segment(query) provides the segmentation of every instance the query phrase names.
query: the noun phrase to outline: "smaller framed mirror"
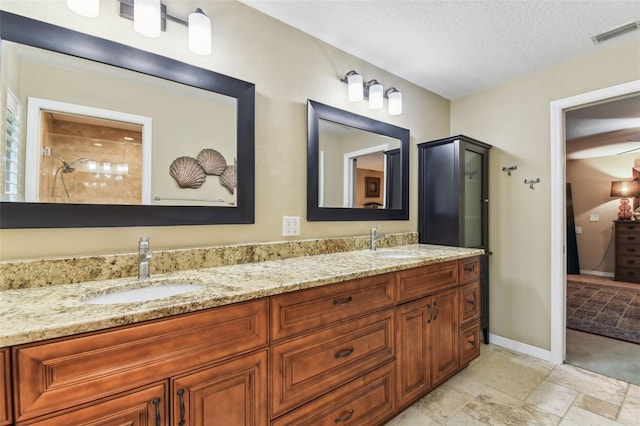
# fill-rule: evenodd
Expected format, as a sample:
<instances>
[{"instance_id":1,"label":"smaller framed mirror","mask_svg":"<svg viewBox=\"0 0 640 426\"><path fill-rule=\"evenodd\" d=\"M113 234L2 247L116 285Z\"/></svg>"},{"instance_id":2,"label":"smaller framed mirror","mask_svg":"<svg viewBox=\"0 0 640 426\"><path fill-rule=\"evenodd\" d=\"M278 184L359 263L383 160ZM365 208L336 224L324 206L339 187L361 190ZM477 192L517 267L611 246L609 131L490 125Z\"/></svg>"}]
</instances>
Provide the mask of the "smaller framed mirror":
<instances>
[{"instance_id":1,"label":"smaller framed mirror","mask_svg":"<svg viewBox=\"0 0 640 426\"><path fill-rule=\"evenodd\" d=\"M409 130L313 101L308 99L307 184L307 220L313 221L409 220Z\"/></svg>"}]
</instances>

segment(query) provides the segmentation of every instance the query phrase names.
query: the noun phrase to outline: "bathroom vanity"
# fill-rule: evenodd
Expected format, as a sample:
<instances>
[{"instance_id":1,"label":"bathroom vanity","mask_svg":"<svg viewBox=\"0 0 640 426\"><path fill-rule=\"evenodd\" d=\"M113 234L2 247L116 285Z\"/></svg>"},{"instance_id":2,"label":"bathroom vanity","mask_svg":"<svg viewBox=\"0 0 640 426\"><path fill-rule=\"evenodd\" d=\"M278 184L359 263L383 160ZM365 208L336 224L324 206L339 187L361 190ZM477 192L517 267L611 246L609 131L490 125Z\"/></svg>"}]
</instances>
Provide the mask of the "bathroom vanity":
<instances>
[{"instance_id":1,"label":"bathroom vanity","mask_svg":"<svg viewBox=\"0 0 640 426\"><path fill-rule=\"evenodd\" d=\"M123 423L157 425L205 424L208 418L225 425L382 424L469 364L480 352L479 250L420 245L413 245L375 253L365 250L182 272L203 285L204 290L159 301L143 302L129 308L126 304L88 307L81 296L71 301L63 285L57 293L59 306L50 307L50 324L26 323L23 332L14 329L10 320L2 342L14 342L1 349L0 424L104 424ZM27 299L36 295L37 289L14 290ZM65 322L75 318L77 330L95 330L73 333ZM96 319L80 318L92 310ZM114 285L95 282L93 288ZM171 280L185 276L170 274ZM209 282L216 289L205 289Z\"/></svg>"}]
</instances>

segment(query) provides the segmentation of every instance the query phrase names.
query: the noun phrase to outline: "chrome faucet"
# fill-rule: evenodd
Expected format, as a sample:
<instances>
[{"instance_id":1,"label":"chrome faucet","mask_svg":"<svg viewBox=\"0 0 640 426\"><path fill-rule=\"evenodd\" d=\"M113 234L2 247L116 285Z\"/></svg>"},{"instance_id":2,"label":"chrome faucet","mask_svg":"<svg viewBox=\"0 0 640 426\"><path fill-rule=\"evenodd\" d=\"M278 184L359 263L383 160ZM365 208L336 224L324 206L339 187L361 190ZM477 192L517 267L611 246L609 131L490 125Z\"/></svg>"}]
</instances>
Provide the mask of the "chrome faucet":
<instances>
[{"instance_id":1,"label":"chrome faucet","mask_svg":"<svg viewBox=\"0 0 640 426\"><path fill-rule=\"evenodd\" d=\"M152 253L149 248L149 237L141 237L139 241L139 268L138 279L150 279L150 273L149 262L152 257Z\"/></svg>"},{"instance_id":2,"label":"chrome faucet","mask_svg":"<svg viewBox=\"0 0 640 426\"><path fill-rule=\"evenodd\" d=\"M378 239L381 239L386 237L386 235L385 234L377 235L377 229L382 228L382 226L377 226L370 229L370 250L372 251L376 251L376 243Z\"/></svg>"}]
</instances>

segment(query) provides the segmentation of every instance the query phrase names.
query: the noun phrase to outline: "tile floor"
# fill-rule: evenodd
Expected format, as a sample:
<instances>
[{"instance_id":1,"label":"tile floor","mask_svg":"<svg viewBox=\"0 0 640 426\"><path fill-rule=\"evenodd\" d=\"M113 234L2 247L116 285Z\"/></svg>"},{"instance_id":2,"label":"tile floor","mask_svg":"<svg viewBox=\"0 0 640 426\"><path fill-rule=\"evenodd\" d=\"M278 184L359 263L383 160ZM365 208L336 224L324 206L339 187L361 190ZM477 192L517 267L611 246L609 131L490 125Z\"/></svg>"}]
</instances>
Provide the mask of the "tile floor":
<instances>
[{"instance_id":1,"label":"tile floor","mask_svg":"<svg viewBox=\"0 0 640 426\"><path fill-rule=\"evenodd\" d=\"M562 426L611 425L640 425L640 386L604 376L566 364L556 365L490 344L482 346L481 355L468 367L394 418L385 426L470 425L558 425Z\"/></svg>"}]
</instances>

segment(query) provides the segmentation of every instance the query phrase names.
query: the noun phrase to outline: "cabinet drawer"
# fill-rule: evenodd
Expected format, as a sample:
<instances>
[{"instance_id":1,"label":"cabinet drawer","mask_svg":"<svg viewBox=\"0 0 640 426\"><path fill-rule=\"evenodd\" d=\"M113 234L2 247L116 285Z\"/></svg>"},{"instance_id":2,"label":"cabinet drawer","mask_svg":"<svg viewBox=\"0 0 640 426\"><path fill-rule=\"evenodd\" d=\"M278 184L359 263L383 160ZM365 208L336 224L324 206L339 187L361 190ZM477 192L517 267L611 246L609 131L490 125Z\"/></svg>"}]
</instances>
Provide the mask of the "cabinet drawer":
<instances>
[{"instance_id":1,"label":"cabinet drawer","mask_svg":"<svg viewBox=\"0 0 640 426\"><path fill-rule=\"evenodd\" d=\"M16 420L21 420L104 397L158 380L257 348L268 345L267 312L268 308L267 299L217 308L201 312L90 334L75 338L59 339L46 343L19 346L13 349L16 408Z\"/></svg>"},{"instance_id":2,"label":"cabinet drawer","mask_svg":"<svg viewBox=\"0 0 640 426\"><path fill-rule=\"evenodd\" d=\"M623 244L620 244L616 245L615 249L616 253L616 256L640 256L640 240L639 243L635 246Z\"/></svg>"},{"instance_id":3,"label":"cabinet drawer","mask_svg":"<svg viewBox=\"0 0 640 426\"><path fill-rule=\"evenodd\" d=\"M152 426L169 424L168 417L168 402L167 382L162 382L118 396L114 398L92 404L54 416L18 424L18 426L27 425L52 426L87 425L98 426L127 425Z\"/></svg>"},{"instance_id":4,"label":"cabinet drawer","mask_svg":"<svg viewBox=\"0 0 640 426\"><path fill-rule=\"evenodd\" d=\"M636 282L640 282L640 268L635 268L621 267L617 266L615 270L615 278L617 281Z\"/></svg>"},{"instance_id":5,"label":"cabinet drawer","mask_svg":"<svg viewBox=\"0 0 640 426\"><path fill-rule=\"evenodd\" d=\"M11 390L9 348L0 349L0 425L8 425L12 423L11 406L12 397Z\"/></svg>"},{"instance_id":6,"label":"cabinet drawer","mask_svg":"<svg viewBox=\"0 0 640 426\"><path fill-rule=\"evenodd\" d=\"M335 388L371 369L394 358L395 353L394 340L394 309L384 311L329 328L297 339L273 346L271 355L272 401L272 415L277 416L292 408Z\"/></svg>"},{"instance_id":7,"label":"cabinet drawer","mask_svg":"<svg viewBox=\"0 0 640 426\"><path fill-rule=\"evenodd\" d=\"M315 330L340 321L393 306L395 302L395 286L393 274L385 274L332 285L271 297L271 331L273 341L294 335Z\"/></svg>"},{"instance_id":8,"label":"cabinet drawer","mask_svg":"<svg viewBox=\"0 0 640 426\"><path fill-rule=\"evenodd\" d=\"M395 410L394 394L395 368L395 362L391 362L370 373L364 375L304 406L274 421L271 426L333 426L337 424L359 425L368 426L381 424L393 414Z\"/></svg>"},{"instance_id":9,"label":"cabinet drawer","mask_svg":"<svg viewBox=\"0 0 640 426\"><path fill-rule=\"evenodd\" d=\"M459 275L460 279L460 283L464 283L479 279L480 273L480 265L479 261L477 257L473 257L459 260L459 266L460 270Z\"/></svg>"},{"instance_id":10,"label":"cabinet drawer","mask_svg":"<svg viewBox=\"0 0 640 426\"><path fill-rule=\"evenodd\" d=\"M458 274L459 270L457 261L451 261L398 272L398 302L403 302L420 298L431 294L441 289L458 285Z\"/></svg>"},{"instance_id":11,"label":"cabinet drawer","mask_svg":"<svg viewBox=\"0 0 640 426\"><path fill-rule=\"evenodd\" d=\"M640 268L640 252L635 256L620 254L616 255L616 264L620 266L632 268Z\"/></svg>"},{"instance_id":12,"label":"cabinet drawer","mask_svg":"<svg viewBox=\"0 0 640 426\"><path fill-rule=\"evenodd\" d=\"M461 328L460 333L460 366L463 367L467 365L471 361L480 355L480 326L479 322L475 322Z\"/></svg>"},{"instance_id":13,"label":"cabinet drawer","mask_svg":"<svg viewBox=\"0 0 640 426\"><path fill-rule=\"evenodd\" d=\"M475 281L460 287L460 323L462 324L480 318L480 281Z\"/></svg>"},{"instance_id":14,"label":"cabinet drawer","mask_svg":"<svg viewBox=\"0 0 640 426\"><path fill-rule=\"evenodd\" d=\"M624 244L635 245L640 244L640 233L637 229L629 230L626 226L622 225L618 225L618 227L616 230L616 243L620 244Z\"/></svg>"}]
</instances>

